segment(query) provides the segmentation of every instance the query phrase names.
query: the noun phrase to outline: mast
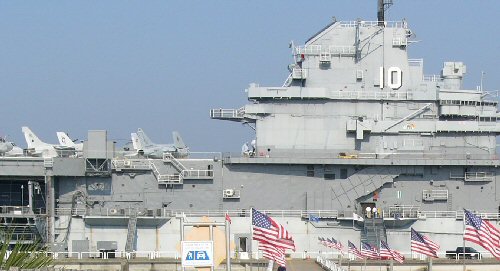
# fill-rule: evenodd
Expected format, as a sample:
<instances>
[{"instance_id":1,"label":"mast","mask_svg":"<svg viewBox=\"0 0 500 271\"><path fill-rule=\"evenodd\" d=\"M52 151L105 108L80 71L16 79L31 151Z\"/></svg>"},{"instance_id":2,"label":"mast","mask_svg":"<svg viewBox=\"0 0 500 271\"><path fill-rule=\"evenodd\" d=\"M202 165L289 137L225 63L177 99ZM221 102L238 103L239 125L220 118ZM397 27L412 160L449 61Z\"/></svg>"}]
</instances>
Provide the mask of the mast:
<instances>
[{"instance_id":1,"label":"mast","mask_svg":"<svg viewBox=\"0 0 500 271\"><path fill-rule=\"evenodd\" d=\"M378 0L377 15L378 26L384 26L385 16L385 11L393 4L393 0Z\"/></svg>"}]
</instances>

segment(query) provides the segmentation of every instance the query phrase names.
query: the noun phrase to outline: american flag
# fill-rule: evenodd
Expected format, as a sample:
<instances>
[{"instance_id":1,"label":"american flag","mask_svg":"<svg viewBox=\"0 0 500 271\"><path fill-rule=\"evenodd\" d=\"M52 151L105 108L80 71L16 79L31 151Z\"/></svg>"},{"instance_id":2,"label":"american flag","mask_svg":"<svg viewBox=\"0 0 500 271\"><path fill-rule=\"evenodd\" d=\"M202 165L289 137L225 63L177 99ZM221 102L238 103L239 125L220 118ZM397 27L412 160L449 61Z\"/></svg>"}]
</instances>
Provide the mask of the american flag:
<instances>
[{"instance_id":1,"label":"american flag","mask_svg":"<svg viewBox=\"0 0 500 271\"><path fill-rule=\"evenodd\" d=\"M390 249L387 243L383 241L381 241L380 254L380 256L385 258L386 257L392 259L393 259L399 263L403 263L404 259L404 256L399 252L395 250Z\"/></svg>"},{"instance_id":2,"label":"american flag","mask_svg":"<svg viewBox=\"0 0 500 271\"><path fill-rule=\"evenodd\" d=\"M271 245L266 243L259 243L259 248L263 253L263 257L267 259L272 260L281 266L286 266L285 254L285 250Z\"/></svg>"},{"instance_id":3,"label":"american flag","mask_svg":"<svg viewBox=\"0 0 500 271\"><path fill-rule=\"evenodd\" d=\"M352 242L348 241L348 252L356 256L357 258L364 259L365 257L356 247Z\"/></svg>"},{"instance_id":4,"label":"american flag","mask_svg":"<svg viewBox=\"0 0 500 271\"><path fill-rule=\"evenodd\" d=\"M319 243L321 243L323 245L328 247L329 244L328 244L327 240L323 239L325 238L319 237L318 238Z\"/></svg>"},{"instance_id":5,"label":"american flag","mask_svg":"<svg viewBox=\"0 0 500 271\"><path fill-rule=\"evenodd\" d=\"M411 229L411 247L412 251L426 255L432 257L438 258L437 254L437 250L441 247L439 245L428 238L428 237L421 234L412 228Z\"/></svg>"},{"instance_id":6,"label":"american flag","mask_svg":"<svg viewBox=\"0 0 500 271\"><path fill-rule=\"evenodd\" d=\"M328 238L327 241L329 243L329 247L334 248L342 252L343 246L340 242L333 238Z\"/></svg>"},{"instance_id":7,"label":"american flag","mask_svg":"<svg viewBox=\"0 0 500 271\"><path fill-rule=\"evenodd\" d=\"M268 216L252 208L252 215L253 237L254 240L271 245L278 248L295 250L295 246L294 241L290 233L281 225Z\"/></svg>"},{"instance_id":8,"label":"american flag","mask_svg":"<svg viewBox=\"0 0 500 271\"><path fill-rule=\"evenodd\" d=\"M380 259L378 251L376 247L364 242L361 242L361 254L365 257L369 259Z\"/></svg>"},{"instance_id":9,"label":"american flag","mask_svg":"<svg viewBox=\"0 0 500 271\"><path fill-rule=\"evenodd\" d=\"M488 250L495 258L500 259L500 231L492 224L488 221L484 220L469 211L465 210L465 226L464 240L466 240L477 244Z\"/></svg>"}]
</instances>

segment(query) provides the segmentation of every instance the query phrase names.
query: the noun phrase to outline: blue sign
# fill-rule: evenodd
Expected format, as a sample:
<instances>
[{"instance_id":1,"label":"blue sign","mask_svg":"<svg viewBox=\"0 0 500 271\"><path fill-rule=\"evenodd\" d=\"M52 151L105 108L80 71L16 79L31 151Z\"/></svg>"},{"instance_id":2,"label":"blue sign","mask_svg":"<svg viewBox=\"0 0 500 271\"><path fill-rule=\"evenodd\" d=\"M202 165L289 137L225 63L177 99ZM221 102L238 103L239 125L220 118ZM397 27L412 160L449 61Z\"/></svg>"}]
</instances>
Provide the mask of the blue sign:
<instances>
[{"instance_id":1,"label":"blue sign","mask_svg":"<svg viewBox=\"0 0 500 271\"><path fill-rule=\"evenodd\" d=\"M212 241L181 241L182 253L182 267L201 267L214 266L214 262L213 243Z\"/></svg>"},{"instance_id":2,"label":"blue sign","mask_svg":"<svg viewBox=\"0 0 500 271\"><path fill-rule=\"evenodd\" d=\"M208 255L207 251L189 251L186 256L186 260L192 261L193 260L201 260L205 261L206 260L210 260L209 256Z\"/></svg>"}]
</instances>

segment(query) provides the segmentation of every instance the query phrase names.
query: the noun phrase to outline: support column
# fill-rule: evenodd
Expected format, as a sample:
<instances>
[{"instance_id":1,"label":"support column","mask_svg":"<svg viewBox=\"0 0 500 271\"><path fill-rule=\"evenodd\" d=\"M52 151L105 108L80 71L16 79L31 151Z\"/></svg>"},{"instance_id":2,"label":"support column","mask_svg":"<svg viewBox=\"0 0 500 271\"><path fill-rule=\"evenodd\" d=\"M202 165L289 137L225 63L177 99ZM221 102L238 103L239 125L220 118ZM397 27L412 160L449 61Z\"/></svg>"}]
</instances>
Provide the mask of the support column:
<instances>
[{"instance_id":1,"label":"support column","mask_svg":"<svg viewBox=\"0 0 500 271\"><path fill-rule=\"evenodd\" d=\"M34 213L33 198L33 183L32 181L28 181L28 199L29 211L31 214Z\"/></svg>"},{"instance_id":2,"label":"support column","mask_svg":"<svg viewBox=\"0 0 500 271\"><path fill-rule=\"evenodd\" d=\"M230 223L226 218L225 223L226 241L226 271L231 271L231 264L230 245Z\"/></svg>"},{"instance_id":3,"label":"support column","mask_svg":"<svg viewBox=\"0 0 500 271\"><path fill-rule=\"evenodd\" d=\"M45 176L46 199L47 224L47 243L50 245L54 244L55 238L54 224L55 220L55 200L54 181L54 177L52 176Z\"/></svg>"}]
</instances>

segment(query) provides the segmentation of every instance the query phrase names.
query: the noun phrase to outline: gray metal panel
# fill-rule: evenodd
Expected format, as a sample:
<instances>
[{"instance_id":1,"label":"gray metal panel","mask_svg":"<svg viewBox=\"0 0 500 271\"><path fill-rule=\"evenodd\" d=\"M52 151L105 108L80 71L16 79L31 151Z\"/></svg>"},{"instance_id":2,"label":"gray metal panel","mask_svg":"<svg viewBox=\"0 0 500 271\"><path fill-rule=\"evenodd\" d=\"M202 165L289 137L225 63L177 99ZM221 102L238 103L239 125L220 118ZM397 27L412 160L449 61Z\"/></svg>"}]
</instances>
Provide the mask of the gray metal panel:
<instances>
[{"instance_id":1,"label":"gray metal panel","mask_svg":"<svg viewBox=\"0 0 500 271\"><path fill-rule=\"evenodd\" d=\"M107 132L104 130L89 130L88 135L87 144L85 145L84 154L85 158L107 159L109 155L108 156L107 149Z\"/></svg>"},{"instance_id":2,"label":"gray metal panel","mask_svg":"<svg viewBox=\"0 0 500 271\"><path fill-rule=\"evenodd\" d=\"M86 252L90 251L90 241L88 240L72 240L72 247L71 251L74 252ZM88 253L84 253L86 254L82 254L81 257L86 258L90 257L89 256ZM71 256L73 257L78 257L78 254L76 253Z\"/></svg>"},{"instance_id":3,"label":"gray metal panel","mask_svg":"<svg viewBox=\"0 0 500 271\"><path fill-rule=\"evenodd\" d=\"M116 250L118 249L117 242L115 241L97 241L97 250Z\"/></svg>"},{"instance_id":4,"label":"gray metal panel","mask_svg":"<svg viewBox=\"0 0 500 271\"><path fill-rule=\"evenodd\" d=\"M79 158L54 158L54 163L52 169L52 171L54 176L85 176L85 159Z\"/></svg>"}]
</instances>

